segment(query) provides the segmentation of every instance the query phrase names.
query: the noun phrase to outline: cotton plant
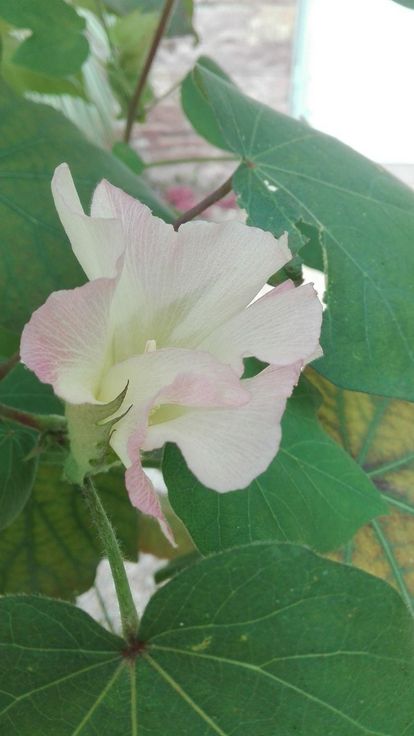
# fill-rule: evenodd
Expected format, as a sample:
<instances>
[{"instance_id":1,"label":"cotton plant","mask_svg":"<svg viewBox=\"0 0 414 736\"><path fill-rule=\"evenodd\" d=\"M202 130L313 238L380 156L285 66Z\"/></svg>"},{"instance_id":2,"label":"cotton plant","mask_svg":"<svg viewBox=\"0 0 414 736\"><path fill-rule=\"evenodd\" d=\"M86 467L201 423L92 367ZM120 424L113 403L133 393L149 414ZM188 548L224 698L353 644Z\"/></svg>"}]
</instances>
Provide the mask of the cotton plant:
<instances>
[{"instance_id":1,"label":"cotton plant","mask_svg":"<svg viewBox=\"0 0 414 736\"><path fill-rule=\"evenodd\" d=\"M222 152L190 159L154 158L150 165L168 166L172 183L182 162L201 167L211 161L223 180L199 202L192 193L177 212L151 189L137 148L157 51L164 38L192 32L192 2L76 2L31 0L0 4L2 42L0 200L2 206L0 364L0 726L1 736L139 736L229 736L414 736L412 708L414 685L412 566L414 371L413 354L414 198L412 192L379 167L332 138L249 98L213 60L202 56L180 85L182 111L196 133ZM152 596L141 617L136 605L142 583L129 567L145 552L158 558ZM72 94L87 79L94 84L101 115L86 122L65 108L67 90L80 106L91 104ZM119 627L96 571L103 558L109 563L119 614ZM84 593L97 596L102 612L97 621L75 604ZM123 59L129 72L121 103L110 74ZM304 275L309 266L326 282L323 304ZM168 494L160 495L151 481L161 472Z\"/></svg>"}]
</instances>

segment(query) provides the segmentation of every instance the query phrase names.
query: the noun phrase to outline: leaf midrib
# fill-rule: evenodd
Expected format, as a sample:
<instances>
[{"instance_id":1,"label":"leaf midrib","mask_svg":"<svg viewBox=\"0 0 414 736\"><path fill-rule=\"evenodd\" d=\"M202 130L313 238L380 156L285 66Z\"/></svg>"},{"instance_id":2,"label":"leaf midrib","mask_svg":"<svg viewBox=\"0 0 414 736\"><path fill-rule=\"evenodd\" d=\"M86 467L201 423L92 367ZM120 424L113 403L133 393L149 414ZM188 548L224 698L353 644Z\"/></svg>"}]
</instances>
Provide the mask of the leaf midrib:
<instances>
[{"instance_id":1,"label":"leaf midrib","mask_svg":"<svg viewBox=\"0 0 414 736\"><path fill-rule=\"evenodd\" d=\"M400 213L406 215L410 214L410 210L399 205L391 202L387 199L379 200L370 196L357 191L353 191L337 184L319 179L295 170L285 169L271 164L267 164L251 157L251 160L257 162L264 174L264 169L268 169L294 176L298 178L308 180L314 183L352 196L358 198L366 200L382 207L386 206L395 209Z\"/></svg>"}]
</instances>

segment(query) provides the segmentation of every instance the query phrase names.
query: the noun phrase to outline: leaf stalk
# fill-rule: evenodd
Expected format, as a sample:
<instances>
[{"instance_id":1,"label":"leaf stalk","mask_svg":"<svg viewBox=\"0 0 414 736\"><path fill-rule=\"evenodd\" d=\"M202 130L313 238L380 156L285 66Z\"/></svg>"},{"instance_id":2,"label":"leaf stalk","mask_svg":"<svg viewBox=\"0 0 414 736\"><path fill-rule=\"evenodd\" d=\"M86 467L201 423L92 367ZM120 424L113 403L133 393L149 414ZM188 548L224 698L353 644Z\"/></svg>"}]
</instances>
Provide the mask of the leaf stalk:
<instances>
[{"instance_id":1,"label":"leaf stalk","mask_svg":"<svg viewBox=\"0 0 414 736\"><path fill-rule=\"evenodd\" d=\"M67 425L65 417L57 415L45 415L33 414L0 404L0 419L7 419L31 428L43 433L46 432L60 433L66 431Z\"/></svg>"},{"instance_id":2,"label":"leaf stalk","mask_svg":"<svg viewBox=\"0 0 414 736\"><path fill-rule=\"evenodd\" d=\"M224 197L232 190L232 180L234 172L224 183L211 193L205 197L202 201L176 219L173 225L174 229L177 231L181 225L195 218L210 206Z\"/></svg>"}]
</instances>

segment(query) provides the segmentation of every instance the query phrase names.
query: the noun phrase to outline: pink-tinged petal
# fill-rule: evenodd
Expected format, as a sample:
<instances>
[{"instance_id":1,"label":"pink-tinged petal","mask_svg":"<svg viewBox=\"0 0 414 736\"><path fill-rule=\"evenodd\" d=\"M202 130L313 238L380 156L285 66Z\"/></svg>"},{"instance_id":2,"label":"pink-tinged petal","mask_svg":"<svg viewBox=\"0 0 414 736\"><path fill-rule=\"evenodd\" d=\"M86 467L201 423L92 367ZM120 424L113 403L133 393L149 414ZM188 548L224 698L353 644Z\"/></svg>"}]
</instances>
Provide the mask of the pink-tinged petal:
<instances>
[{"instance_id":1,"label":"pink-tinged petal","mask_svg":"<svg viewBox=\"0 0 414 736\"><path fill-rule=\"evenodd\" d=\"M214 412L219 407L239 406L250 401L250 394L230 367L219 363L210 354L180 349L165 349L136 356L110 369L101 386L100 398L106 402L120 393L120 386L128 385L128 390L119 415L130 409L115 425L110 444L127 468L126 484L132 503L143 512L157 518L166 536L170 539L171 535L162 513L158 498L140 463L140 450L145 442L148 421L167 421L188 406L200 408L213 407Z\"/></svg>"},{"instance_id":2,"label":"pink-tinged petal","mask_svg":"<svg viewBox=\"0 0 414 736\"><path fill-rule=\"evenodd\" d=\"M236 370L241 370L243 357L254 356L263 361L279 366L288 365L300 360L304 363L320 355L319 340L322 318L322 306L312 285L309 284L295 288L292 282L288 281L275 288L224 324L200 344L199 348L210 352L223 362L230 364Z\"/></svg>"},{"instance_id":3,"label":"pink-tinged petal","mask_svg":"<svg viewBox=\"0 0 414 736\"><path fill-rule=\"evenodd\" d=\"M234 405L239 405L248 401L249 395L237 375L230 366L221 363L209 353L178 348L168 348L135 356L111 367L102 379L99 397L104 402L110 401L121 392L128 382L128 390L123 405L146 406L150 402L192 405L203 407L212 406L216 407Z\"/></svg>"},{"instance_id":4,"label":"pink-tinged petal","mask_svg":"<svg viewBox=\"0 0 414 736\"><path fill-rule=\"evenodd\" d=\"M143 429L138 429L130 438L128 444L128 452L131 463L125 474L125 482L131 503L136 508L141 512L157 519L164 534L173 546L176 546L173 534L162 511L158 496L150 480L143 470L140 460L139 452L143 437Z\"/></svg>"},{"instance_id":5,"label":"pink-tinged petal","mask_svg":"<svg viewBox=\"0 0 414 736\"><path fill-rule=\"evenodd\" d=\"M251 400L245 405L230 409L200 410L188 409L180 416L165 423L150 425L143 446L144 451L162 447L165 442L175 442L180 448L190 469L205 486L220 492L224 492L244 488L256 477L265 471L277 452L281 436L280 424L287 400L299 378L301 363L281 368L270 366L254 378L243 381L251 396Z\"/></svg>"},{"instance_id":6,"label":"pink-tinged petal","mask_svg":"<svg viewBox=\"0 0 414 736\"><path fill-rule=\"evenodd\" d=\"M115 397L128 383L128 389L123 405L119 411L119 415L130 409L115 426L111 439L111 445L124 464L128 465L130 456L129 447L130 438L136 434L138 427L146 426L148 421L164 421L181 411L181 407L190 406L201 408L211 407L215 409L219 407L239 406L248 402L251 397L247 388L230 367L221 364L208 354L180 349L165 349L132 358L110 369L102 382L99 398L106 403Z\"/></svg>"},{"instance_id":7,"label":"pink-tinged petal","mask_svg":"<svg viewBox=\"0 0 414 736\"><path fill-rule=\"evenodd\" d=\"M56 208L63 226L71 243L73 251L89 280L105 277L115 277L117 260L124 250L124 244L121 223L110 213L102 214L98 217L88 217L84 212L69 169L68 164L62 164L56 168L52 181L52 191Z\"/></svg>"},{"instance_id":8,"label":"pink-tinged petal","mask_svg":"<svg viewBox=\"0 0 414 736\"><path fill-rule=\"evenodd\" d=\"M106 365L109 346L109 321L111 301L115 284L111 279L99 279L72 290L55 292L49 297L44 305L35 311L23 330L21 342L21 359L37 376L42 382L52 384L56 394L69 403L97 403L97 392L102 373Z\"/></svg>"}]
</instances>

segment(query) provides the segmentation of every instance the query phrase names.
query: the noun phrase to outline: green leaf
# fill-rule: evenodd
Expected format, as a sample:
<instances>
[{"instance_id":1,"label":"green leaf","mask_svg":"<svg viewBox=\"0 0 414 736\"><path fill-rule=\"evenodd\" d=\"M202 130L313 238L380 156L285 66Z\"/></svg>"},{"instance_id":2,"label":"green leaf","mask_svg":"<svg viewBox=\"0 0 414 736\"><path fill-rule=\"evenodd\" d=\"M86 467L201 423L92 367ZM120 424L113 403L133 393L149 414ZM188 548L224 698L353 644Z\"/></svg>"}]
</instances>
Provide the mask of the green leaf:
<instances>
[{"instance_id":1,"label":"green leaf","mask_svg":"<svg viewBox=\"0 0 414 736\"><path fill-rule=\"evenodd\" d=\"M203 486L189 470L178 448L168 444L164 455L163 472L169 492L169 499L174 510L183 521L200 551L204 554L257 540L269 540L300 542L320 551L327 551L338 547L352 536L357 529L374 516L387 512L387 507L367 476L343 450L324 432L317 419L309 387L302 381L288 404L282 423L282 440L280 450L266 471L245 489L225 494L220 494Z\"/></svg>"},{"instance_id":2,"label":"green leaf","mask_svg":"<svg viewBox=\"0 0 414 736\"><path fill-rule=\"evenodd\" d=\"M167 581L191 565L200 560L201 556L197 550L193 550L193 551L183 555L178 556L172 559L163 567L155 572L154 579L157 584Z\"/></svg>"},{"instance_id":3,"label":"green leaf","mask_svg":"<svg viewBox=\"0 0 414 736\"><path fill-rule=\"evenodd\" d=\"M0 358L2 362L9 358L18 351L20 341L19 336L15 333L0 326Z\"/></svg>"},{"instance_id":4,"label":"green leaf","mask_svg":"<svg viewBox=\"0 0 414 736\"><path fill-rule=\"evenodd\" d=\"M198 37L193 25L194 0L178 0L178 1L174 8L172 16L166 31L166 37L171 38L179 36L193 35L197 41ZM151 2L157 1L160 5L160 0L151 0Z\"/></svg>"},{"instance_id":5,"label":"green leaf","mask_svg":"<svg viewBox=\"0 0 414 736\"><path fill-rule=\"evenodd\" d=\"M414 0L394 0L394 2L396 2L399 4L411 9L414 9Z\"/></svg>"},{"instance_id":6,"label":"green leaf","mask_svg":"<svg viewBox=\"0 0 414 736\"><path fill-rule=\"evenodd\" d=\"M70 482L81 485L86 475L91 472L96 472L105 465L107 455L109 451L109 440L115 424L126 412L115 419L110 419L120 408L126 395L127 387L112 401L104 405L82 404L67 404L65 413L67 419L70 444L70 454L65 465L65 476Z\"/></svg>"},{"instance_id":7,"label":"green leaf","mask_svg":"<svg viewBox=\"0 0 414 736\"><path fill-rule=\"evenodd\" d=\"M201 65L197 65L192 74L193 82L204 96L205 104L192 119L195 126L206 108L215 118L225 142L224 148L240 155L242 162L232 180L241 206L248 211L250 224L272 231L277 236L288 229L290 246L295 252L309 238L303 231L303 223L315 227L320 235L327 274L327 303L322 338L325 356L316 363L316 370L341 387L405 399L414 400L414 250L414 193L384 170L335 140L248 98L234 86ZM215 135L208 139L217 143Z\"/></svg>"},{"instance_id":8,"label":"green leaf","mask_svg":"<svg viewBox=\"0 0 414 736\"><path fill-rule=\"evenodd\" d=\"M158 13L145 13L136 8L132 13L118 18L110 30L112 41L117 49L117 63L110 66L110 81L122 107L122 111L126 114L137 83L138 78L142 69L156 29L158 24ZM152 97L152 91L147 83L143 95L142 103L147 103ZM137 112L137 119L142 115L143 110L140 108Z\"/></svg>"},{"instance_id":9,"label":"green leaf","mask_svg":"<svg viewBox=\"0 0 414 736\"><path fill-rule=\"evenodd\" d=\"M62 602L34 597L4 597L0 602L0 725L4 736L30 733L45 736L87 734L106 736L135 736L139 733L174 736L287 736L333 734L337 736L412 736L413 658L412 620L397 594L383 582L358 571L317 558L308 551L286 545L261 544L229 551L193 565L156 593L143 615L139 642L127 648L123 641L100 627L87 614Z\"/></svg>"},{"instance_id":10,"label":"green leaf","mask_svg":"<svg viewBox=\"0 0 414 736\"><path fill-rule=\"evenodd\" d=\"M188 35L196 35L192 23L194 5L193 0L176 0L174 6L171 17L166 30L166 37L172 37ZM106 7L111 11L121 16L125 16L138 9L142 14L155 13L159 14L162 10L166 0L105 0Z\"/></svg>"},{"instance_id":11,"label":"green leaf","mask_svg":"<svg viewBox=\"0 0 414 736\"><path fill-rule=\"evenodd\" d=\"M145 170L146 165L142 158L127 144L121 141L117 141L113 146L112 153L132 171L136 174L140 174Z\"/></svg>"},{"instance_id":12,"label":"green leaf","mask_svg":"<svg viewBox=\"0 0 414 736\"><path fill-rule=\"evenodd\" d=\"M37 434L27 428L19 426L13 423L2 421L0 425L0 530L10 525L23 509L30 495L34 483L37 465L36 456L29 457L36 446Z\"/></svg>"},{"instance_id":13,"label":"green leaf","mask_svg":"<svg viewBox=\"0 0 414 736\"><path fill-rule=\"evenodd\" d=\"M46 106L27 101L16 95L5 85L0 82L0 105L2 113L0 123L0 216L2 224L2 234L0 240L0 255L2 266L0 273L0 325L19 331L36 307L41 305L53 290L76 287L85 278L72 252L55 210L50 189L50 183L55 167L64 161L69 164L85 207L89 207L91 193L99 179L106 178L150 206L154 212L165 219L173 218L170 211L162 206L144 182L137 177L116 158L86 141L76 127L59 113Z\"/></svg>"},{"instance_id":14,"label":"green leaf","mask_svg":"<svg viewBox=\"0 0 414 736\"><path fill-rule=\"evenodd\" d=\"M389 515L361 529L339 557L381 577L397 587L414 613L414 403L341 390L311 370L308 376L323 396L323 402L320 408L320 418L327 431L355 458L381 492L389 504Z\"/></svg>"},{"instance_id":15,"label":"green leaf","mask_svg":"<svg viewBox=\"0 0 414 736\"><path fill-rule=\"evenodd\" d=\"M91 587L95 578L96 568L102 556L102 550L88 510L79 489L62 481L62 467L58 465L46 465L41 462L31 497L19 517L0 536L0 593L38 593L71 600ZM126 493L122 476L112 471L95 478L100 497L116 529L124 553L129 560L136 560L138 547L137 532L138 515L131 505Z\"/></svg>"},{"instance_id":16,"label":"green leaf","mask_svg":"<svg viewBox=\"0 0 414 736\"><path fill-rule=\"evenodd\" d=\"M21 94L27 91L37 92L43 94L66 94L81 97L85 97L85 93L80 73L69 78L52 76L43 73L39 73L27 68L14 63L14 55L19 45L19 41L13 36L6 34L1 37L1 74L4 80L14 89Z\"/></svg>"},{"instance_id":17,"label":"green leaf","mask_svg":"<svg viewBox=\"0 0 414 736\"><path fill-rule=\"evenodd\" d=\"M16 409L38 414L63 414L63 407L62 403L54 394L51 386L41 383L34 374L21 364L12 369L4 379L0 381L0 403Z\"/></svg>"},{"instance_id":18,"label":"green leaf","mask_svg":"<svg viewBox=\"0 0 414 736\"><path fill-rule=\"evenodd\" d=\"M29 29L33 32L18 48L13 58L15 63L28 68L35 72L43 73L47 75L64 76L77 73L89 54L89 45L84 34L85 20L78 15L75 9L62 0L38 0L34 3L30 0L0 0L0 17L17 28Z\"/></svg>"},{"instance_id":19,"label":"green leaf","mask_svg":"<svg viewBox=\"0 0 414 736\"><path fill-rule=\"evenodd\" d=\"M194 127L200 135L219 148L228 149L227 141L224 136L219 122L211 106L207 104L206 100L201 88L197 83L193 72L190 72L184 80L181 86L181 103L184 111ZM201 56L197 61L198 66L209 71L228 83L233 85L232 80L214 60L206 56Z\"/></svg>"}]
</instances>

